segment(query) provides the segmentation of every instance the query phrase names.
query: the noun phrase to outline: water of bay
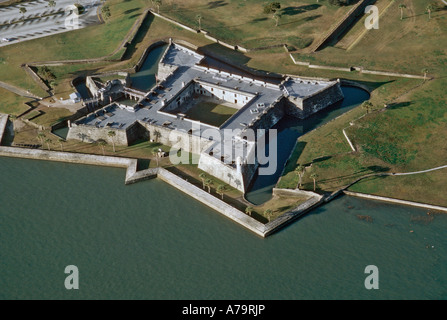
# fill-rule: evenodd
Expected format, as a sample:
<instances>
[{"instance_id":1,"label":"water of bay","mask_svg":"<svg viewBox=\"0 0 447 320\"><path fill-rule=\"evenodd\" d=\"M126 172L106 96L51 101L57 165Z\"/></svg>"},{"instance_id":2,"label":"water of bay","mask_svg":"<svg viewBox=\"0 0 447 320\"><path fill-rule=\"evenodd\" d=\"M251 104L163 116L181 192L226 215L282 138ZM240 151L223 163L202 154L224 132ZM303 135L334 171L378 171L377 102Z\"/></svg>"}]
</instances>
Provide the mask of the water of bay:
<instances>
[{"instance_id":1,"label":"water of bay","mask_svg":"<svg viewBox=\"0 0 447 320\"><path fill-rule=\"evenodd\" d=\"M392 205L343 196L323 206L266 239L262 239L161 181L153 180L124 186L125 170L119 169L18 159L0 158L0 299L292 299L443 299L447 297L447 239L445 235L447 215L435 215L433 221L426 219L426 210ZM65 290L66 265L76 265L79 269L80 290ZM379 269L379 290L367 290L364 286L366 265L376 265ZM372 222L359 219L358 215L370 215Z\"/></svg>"}]
</instances>

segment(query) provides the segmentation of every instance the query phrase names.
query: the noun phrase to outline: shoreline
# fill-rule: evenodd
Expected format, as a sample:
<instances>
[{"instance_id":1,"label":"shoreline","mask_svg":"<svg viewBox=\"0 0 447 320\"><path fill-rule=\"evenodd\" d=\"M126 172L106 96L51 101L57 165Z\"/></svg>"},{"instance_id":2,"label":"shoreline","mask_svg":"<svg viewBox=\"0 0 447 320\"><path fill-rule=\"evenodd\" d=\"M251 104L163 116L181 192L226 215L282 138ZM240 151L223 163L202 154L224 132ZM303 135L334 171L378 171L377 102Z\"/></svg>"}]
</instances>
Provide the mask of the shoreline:
<instances>
[{"instance_id":1,"label":"shoreline","mask_svg":"<svg viewBox=\"0 0 447 320\"><path fill-rule=\"evenodd\" d=\"M75 153L11 147L0 146L0 157L7 157L70 163L126 168L125 185L136 183L145 180L156 178L160 179L232 220L263 238L267 237L287 224L300 217L308 211L322 203L322 197L313 197L296 208L291 211L285 213L276 219L266 224L260 222L248 215L201 189L163 168L154 168L137 171L137 159L128 158ZM0 115L0 143L3 136L9 116L10 115Z\"/></svg>"},{"instance_id":2,"label":"shoreline","mask_svg":"<svg viewBox=\"0 0 447 320\"><path fill-rule=\"evenodd\" d=\"M160 167L137 171L137 159L121 157L105 156L100 155L30 149L24 148L0 146L0 157L7 157L70 163L77 164L93 165L126 168L125 183L127 185L150 179L157 178L167 183L196 200L202 203L263 238L271 235L285 226L323 204L329 202L342 193L351 196L361 197L367 199L398 204L447 212L447 208L445 207L409 201L342 190L336 194L329 196L324 196L311 192L311 197L306 201L295 208L281 215L272 221L264 224L214 196L192 184L182 178L167 170ZM10 115L0 115L0 143L1 141Z\"/></svg>"}]
</instances>

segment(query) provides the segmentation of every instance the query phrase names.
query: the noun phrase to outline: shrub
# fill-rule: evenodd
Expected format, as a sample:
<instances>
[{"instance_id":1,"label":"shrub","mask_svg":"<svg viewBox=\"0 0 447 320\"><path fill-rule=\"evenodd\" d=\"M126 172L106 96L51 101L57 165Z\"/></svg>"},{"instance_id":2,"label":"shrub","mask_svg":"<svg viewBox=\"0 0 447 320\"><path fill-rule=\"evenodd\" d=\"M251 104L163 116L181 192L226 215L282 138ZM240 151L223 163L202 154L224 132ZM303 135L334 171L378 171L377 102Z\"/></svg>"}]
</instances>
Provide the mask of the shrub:
<instances>
[{"instance_id":1,"label":"shrub","mask_svg":"<svg viewBox=\"0 0 447 320\"><path fill-rule=\"evenodd\" d=\"M350 0L329 0L329 3L332 5L338 6L342 6L349 5L350 4Z\"/></svg>"},{"instance_id":2,"label":"shrub","mask_svg":"<svg viewBox=\"0 0 447 320\"><path fill-rule=\"evenodd\" d=\"M80 5L82 4L76 3L75 2L74 7L75 5L78 10L78 14L82 14L86 11L85 10L84 6Z\"/></svg>"},{"instance_id":3,"label":"shrub","mask_svg":"<svg viewBox=\"0 0 447 320\"><path fill-rule=\"evenodd\" d=\"M268 4L264 6L264 12L265 14L274 13L279 10L280 10L281 6L282 5L278 2L274 2L269 4Z\"/></svg>"}]
</instances>

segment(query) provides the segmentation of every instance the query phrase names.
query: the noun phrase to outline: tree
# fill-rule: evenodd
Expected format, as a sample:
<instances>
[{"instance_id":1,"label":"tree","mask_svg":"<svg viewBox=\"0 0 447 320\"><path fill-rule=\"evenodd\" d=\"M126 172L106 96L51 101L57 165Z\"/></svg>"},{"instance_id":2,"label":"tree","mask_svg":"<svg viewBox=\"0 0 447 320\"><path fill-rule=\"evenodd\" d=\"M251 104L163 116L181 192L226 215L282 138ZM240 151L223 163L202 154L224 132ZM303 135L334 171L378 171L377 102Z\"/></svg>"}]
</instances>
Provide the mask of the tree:
<instances>
[{"instance_id":1,"label":"tree","mask_svg":"<svg viewBox=\"0 0 447 320\"><path fill-rule=\"evenodd\" d=\"M299 180L297 187L298 189L301 188L302 184L302 179L304 175L305 171L305 167L301 165L298 165L295 170L295 172L298 176Z\"/></svg>"},{"instance_id":2,"label":"tree","mask_svg":"<svg viewBox=\"0 0 447 320\"><path fill-rule=\"evenodd\" d=\"M279 23L279 21L282 16L280 13L276 12L275 12L272 17L275 21L276 22L275 26L277 27Z\"/></svg>"},{"instance_id":3,"label":"tree","mask_svg":"<svg viewBox=\"0 0 447 320\"><path fill-rule=\"evenodd\" d=\"M271 209L267 209L264 211L264 215L267 217L269 222L270 222L273 214L273 211Z\"/></svg>"},{"instance_id":4,"label":"tree","mask_svg":"<svg viewBox=\"0 0 447 320\"><path fill-rule=\"evenodd\" d=\"M400 20L403 20L403 10L407 8L405 4L399 4L398 8L400 9L401 15Z\"/></svg>"},{"instance_id":5,"label":"tree","mask_svg":"<svg viewBox=\"0 0 447 320\"><path fill-rule=\"evenodd\" d=\"M426 7L426 12L427 12L429 16L429 21L431 18L431 12L436 10L436 5L432 3L430 5L429 3Z\"/></svg>"},{"instance_id":6,"label":"tree","mask_svg":"<svg viewBox=\"0 0 447 320\"><path fill-rule=\"evenodd\" d=\"M207 177L205 173L201 173L199 176L199 177L202 181L203 185L203 189L205 189L205 181Z\"/></svg>"},{"instance_id":7,"label":"tree","mask_svg":"<svg viewBox=\"0 0 447 320\"><path fill-rule=\"evenodd\" d=\"M155 142L158 143L160 136L161 138L161 133L157 130L154 131Z\"/></svg>"},{"instance_id":8,"label":"tree","mask_svg":"<svg viewBox=\"0 0 447 320\"><path fill-rule=\"evenodd\" d=\"M235 179L235 181L234 181L237 187L239 188L241 185L241 181L239 179Z\"/></svg>"},{"instance_id":9,"label":"tree","mask_svg":"<svg viewBox=\"0 0 447 320\"><path fill-rule=\"evenodd\" d=\"M213 185L213 181L210 179L206 179L205 181L205 185L208 189L209 194L211 191L211 185Z\"/></svg>"},{"instance_id":10,"label":"tree","mask_svg":"<svg viewBox=\"0 0 447 320\"><path fill-rule=\"evenodd\" d=\"M329 0L329 2L331 5L340 6L344 6L349 4L349 0Z\"/></svg>"},{"instance_id":11,"label":"tree","mask_svg":"<svg viewBox=\"0 0 447 320\"><path fill-rule=\"evenodd\" d=\"M81 140L83 143L85 139L89 137L85 134L83 133L78 133L77 135Z\"/></svg>"},{"instance_id":12,"label":"tree","mask_svg":"<svg viewBox=\"0 0 447 320\"><path fill-rule=\"evenodd\" d=\"M42 145L43 145L44 141L44 139L46 136L44 133L40 132L37 134L38 139L40 140Z\"/></svg>"},{"instance_id":13,"label":"tree","mask_svg":"<svg viewBox=\"0 0 447 320\"><path fill-rule=\"evenodd\" d=\"M160 152L158 146L157 148L153 148L152 151L152 152L155 156L156 157L157 167L159 166L159 154Z\"/></svg>"},{"instance_id":14,"label":"tree","mask_svg":"<svg viewBox=\"0 0 447 320\"><path fill-rule=\"evenodd\" d=\"M252 206L248 206L247 208L246 206L245 213L248 214L250 216L251 216L254 209Z\"/></svg>"},{"instance_id":15,"label":"tree","mask_svg":"<svg viewBox=\"0 0 447 320\"><path fill-rule=\"evenodd\" d=\"M201 14L197 14L199 15L196 15L196 18L198 22L199 28L200 31L201 29L201 22L202 18L203 18Z\"/></svg>"},{"instance_id":16,"label":"tree","mask_svg":"<svg viewBox=\"0 0 447 320\"><path fill-rule=\"evenodd\" d=\"M28 10L24 7L20 7L19 10L22 15L22 19L24 16L24 15L27 11Z\"/></svg>"},{"instance_id":17,"label":"tree","mask_svg":"<svg viewBox=\"0 0 447 320\"><path fill-rule=\"evenodd\" d=\"M218 185L217 189L216 190L216 194L217 192L220 196L221 194L222 201L223 199L225 189L226 191L225 185Z\"/></svg>"},{"instance_id":18,"label":"tree","mask_svg":"<svg viewBox=\"0 0 447 320\"><path fill-rule=\"evenodd\" d=\"M422 73L424 74L424 82L426 80L427 76L427 75L429 71L427 68L423 68L425 69L422 69Z\"/></svg>"},{"instance_id":19,"label":"tree","mask_svg":"<svg viewBox=\"0 0 447 320\"><path fill-rule=\"evenodd\" d=\"M56 1L52 0L48 0L50 1L47 1L49 7L55 7L56 5Z\"/></svg>"},{"instance_id":20,"label":"tree","mask_svg":"<svg viewBox=\"0 0 447 320\"><path fill-rule=\"evenodd\" d=\"M159 15L160 11L160 5L161 7L163 3L162 0L153 0L153 1L157 7L158 13Z\"/></svg>"},{"instance_id":21,"label":"tree","mask_svg":"<svg viewBox=\"0 0 447 320\"><path fill-rule=\"evenodd\" d=\"M61 147L61 151L63 152L63 150L64 152L63 145L66 141L65 139L61 138L59 138L58 141Z\"/></svg>"},{"instance_id":22,"label":"tree","mask_svg":"<svg viewBox=\"0 0 447 320\"><path fill-rule=\"evenodd\" d=\"M111 138L113 147L113 151L116 152L115 149L115 143L114 139L116 135L115 131L109 131L108 134L109 137Z\"/></svg>"},{"instance_id":23,"label":"tree","mask_svg":"<svg viewBox=\"0 0 447 320\"><path fill-rule=\"evenodd\" d=\"M101 148L104 156L105 156L105 147L107 144L107 143L104 139L100 139L99 141L98 139L98 144Z\"/></svg>"},{"instance_id":24,"label":"tree","mask_svg":"<svg viewBox=\"0 0 447 320\"><path fill-rule=\"evenodd\" d=\"M278 2L275 2L268 4L264 6L264 13L267 14L274 13L280 10L281 6L282 5Z\"/></svg>"},{"instance_id":25,"label":"tree","mask_svg":"<svg viewBox=\"0 0 447 320\"><path fill-rule=\"evenodd\" d=\"M314 191L316 191L316 180L318 177L318 176L314 171L310 176L311 179L313 179L314 185Z\"/></svg>"},{"instance_id":26,"label":"tree","mask_svg":"<svg viewBox=\"0 0 447 320\"><path fill-rule=\"evenodd\" d=\"M51 142L52 144L52 140L50 138L46 138L48 139L45 139L45 144L46 142L49 151L51 151L50 144Z\"/></svg>"},{"instance_id":27,"label":"tree","mask_svg":"<svg viewBox=\"0 0 447 320\"><path fill-rule=\"evenodd\" d=\"M373 104L368 100L369 101L365 101L362 103L362 107L366 110L367 115L369 113L373 106Z\"/></svg>"},{"instance_id":28,"label":"tree","mask_svg":"<svg viewBox=\"0 0 447 320\"><path fill-rule=\"evenodd\" d=\"M101 9L102 16L103 16L105 20L108 20L111 16L110 7L108 5L104 5Z\"/></svg>"}]
</instances>

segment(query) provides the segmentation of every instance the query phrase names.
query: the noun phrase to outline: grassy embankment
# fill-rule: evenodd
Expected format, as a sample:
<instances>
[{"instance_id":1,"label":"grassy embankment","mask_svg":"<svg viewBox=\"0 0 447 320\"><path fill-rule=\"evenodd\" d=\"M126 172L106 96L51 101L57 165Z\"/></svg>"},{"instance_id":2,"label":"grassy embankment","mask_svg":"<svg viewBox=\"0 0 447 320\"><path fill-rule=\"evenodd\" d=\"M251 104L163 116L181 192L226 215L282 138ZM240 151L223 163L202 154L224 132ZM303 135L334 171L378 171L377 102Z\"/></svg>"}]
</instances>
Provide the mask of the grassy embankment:
<instances>
[{"instance_id":1,"label":"grassy embankment","mask_svg":"<svg viewBox=\"0 0 447 320\"><path fill-rule=\"evenodd\" d=\"M375 105L375 111L354 122L352 127L349 123L365 114L365 110L359 108L335 121L300 138L293 159L279 185L283 187L295 187L298 178L293 171L297 163L306 164L313 162L312 170L318 174L318 186L321 191L333 191L348 184L357 178L369 173L392 172L410 172L446 165L447 146L445 140L447 132L447 119L445 90L447 83L447 52L445 46L447 42L447 13L446 9L433 12L430 21L425 13L425 3L405 0L407 8L404 12L404 19L400 21L400 11L396 0L381 17L379 30L370 30L357 42L352 37L347 51L340 46L328 47L312 56L313 60L321 64L346 65L346 60L353 65L360 65L366 68L385 71L389 70L422 75L422 69L427 68L434 79L429 81L381 77L386 81L394 81L373 91L371 100ZM349 190L447 206L447 192L444 187L447 180L447 172L443 170L425 174L402 177L390 177L370 178L354 185ZM344 127L356 147L356 153L351 151L342 133ZM307 173L304 180L306 189L310 189L313 184ZM384 103L390 104L386 111L382 110Z\"/></svg>"},{"instance_id":2,"label":"grassy embankment","mask_svg":"<svg viewBox=\"0 0 447 320\"><path fill-rule=\"evenodd\" d=\"M286 44L292 49L296 50L309 48L313 42L319 40L327 29L345 14L352 6L340 7L330 5L325 1L318 2L311 0L302 0L298 1L288 0L281 0L280 18L276 21L272 13L264 13L263 10L268 1L248 0L243 1L235 0L220 1L194 0L186 1L174 0L161 7L161 12L177 21L196 29L200 27L219 39L249 49ZM198 14L202 17L199 24Z\"/></svg>"}]
</instances>

